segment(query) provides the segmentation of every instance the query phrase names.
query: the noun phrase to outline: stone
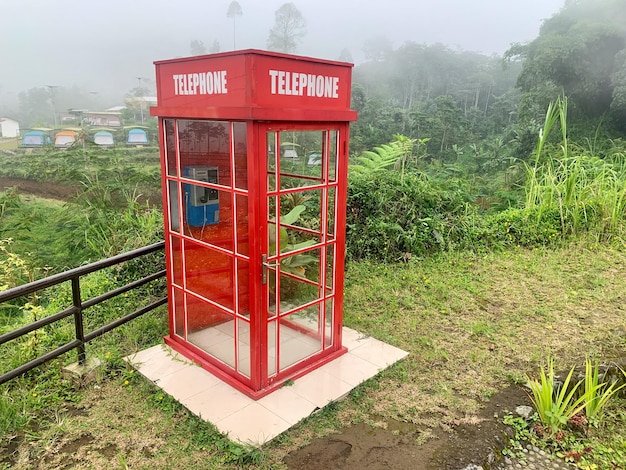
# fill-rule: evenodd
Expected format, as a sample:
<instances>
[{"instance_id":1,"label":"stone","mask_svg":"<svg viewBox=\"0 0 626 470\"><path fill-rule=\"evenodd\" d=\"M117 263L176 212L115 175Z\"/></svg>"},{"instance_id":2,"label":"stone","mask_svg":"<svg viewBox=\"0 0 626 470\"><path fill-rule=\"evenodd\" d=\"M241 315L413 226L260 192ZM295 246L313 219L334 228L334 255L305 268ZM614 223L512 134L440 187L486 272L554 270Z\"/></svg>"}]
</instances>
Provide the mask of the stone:
<instances>
[{"instance_id":1,"label":"stone","mask_svg":"<svg viewBox=\"0 0 626 470\"><path fill-rule=\"evenodd\" d=\"M524 405L523 406L519 406L515 408L515 412L521 417L525 419L530 419L534 411L533 407L528 406Z\"/></svg>"}]
</instances>

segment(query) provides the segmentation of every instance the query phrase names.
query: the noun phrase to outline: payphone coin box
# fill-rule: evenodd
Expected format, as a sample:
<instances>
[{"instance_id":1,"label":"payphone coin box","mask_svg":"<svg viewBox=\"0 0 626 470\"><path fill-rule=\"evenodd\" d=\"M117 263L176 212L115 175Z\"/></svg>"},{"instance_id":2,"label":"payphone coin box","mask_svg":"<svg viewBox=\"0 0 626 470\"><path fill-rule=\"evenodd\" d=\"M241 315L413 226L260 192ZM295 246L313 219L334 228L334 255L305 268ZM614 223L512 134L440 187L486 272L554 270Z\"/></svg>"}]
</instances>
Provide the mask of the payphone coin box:
<instances>
[{"instance_id":1,"label":"payphone coin box","mask_svg":"<svg viewBox=\"0 0 626 470\"><path fill-rule=\"evenodd\" d=\"M219 223L219 201L218 190L213 188L187 183L184 184L185 199L185 211L186 221L189 226L198 227ZM184 168L184 176L187 178L213 184L218 184L218 168L207 166L191 166Z\"/></svg>"}]
</instances>

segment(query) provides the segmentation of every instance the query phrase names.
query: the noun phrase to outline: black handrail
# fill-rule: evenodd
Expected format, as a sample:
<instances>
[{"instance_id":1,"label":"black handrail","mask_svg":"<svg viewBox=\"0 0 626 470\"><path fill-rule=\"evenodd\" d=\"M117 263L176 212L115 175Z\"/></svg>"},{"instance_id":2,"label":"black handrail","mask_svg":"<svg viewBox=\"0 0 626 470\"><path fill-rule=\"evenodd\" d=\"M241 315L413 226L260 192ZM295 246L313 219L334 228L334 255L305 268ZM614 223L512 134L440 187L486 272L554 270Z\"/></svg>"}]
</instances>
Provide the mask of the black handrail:
<instances>
[{"instance_id":1,"label":"black handrail","mask_svg":"<svg viewBox=\"0 0 626 470\"><path fill-rule=\"evenodd\" d=\"M84 333L83 311L88 308L149 283L157 279L165 277L164 269L101 295L84 301L81 297L80 286L80 278L88 274L165 249L162 241L132 251L76 268L39 280L20 286L0 292L0 303L9 301L67 281L71 281L73 306L4 334L0 336L0 345L25 335L31 332L73 315L75 326L75 339L31 361L0 376L0 385L20 375L73 349L78 349L78 362L84 365L86 361L85 344L95 338L167 303L167 295L156 301L89 333Z\"/></svg>"}]
</instances>

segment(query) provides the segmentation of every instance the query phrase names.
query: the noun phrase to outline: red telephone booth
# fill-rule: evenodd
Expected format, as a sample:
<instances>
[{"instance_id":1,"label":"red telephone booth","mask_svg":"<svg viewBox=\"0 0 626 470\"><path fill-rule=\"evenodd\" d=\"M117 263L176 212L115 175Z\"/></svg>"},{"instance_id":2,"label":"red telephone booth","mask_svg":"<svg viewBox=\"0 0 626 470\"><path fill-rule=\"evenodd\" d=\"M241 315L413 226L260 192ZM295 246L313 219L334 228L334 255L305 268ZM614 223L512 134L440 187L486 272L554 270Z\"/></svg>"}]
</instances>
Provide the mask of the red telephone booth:
<instances>
[{"instance_id":1,"label":"red telephone booth","mask_svg":"<svg viewBox=\"0 0 626 470\"><path fill-rule=\"evenodd\" d=\"M295 379L345 353L341 340L349 122L356 119L356 112L350 110L351 64L252 50L232 52L156 62L158 105L150 110L159 120L169 299L170 334L164 339L169 346L253 398L260 398L289 379Z\"/></svg>"}]
</instances>

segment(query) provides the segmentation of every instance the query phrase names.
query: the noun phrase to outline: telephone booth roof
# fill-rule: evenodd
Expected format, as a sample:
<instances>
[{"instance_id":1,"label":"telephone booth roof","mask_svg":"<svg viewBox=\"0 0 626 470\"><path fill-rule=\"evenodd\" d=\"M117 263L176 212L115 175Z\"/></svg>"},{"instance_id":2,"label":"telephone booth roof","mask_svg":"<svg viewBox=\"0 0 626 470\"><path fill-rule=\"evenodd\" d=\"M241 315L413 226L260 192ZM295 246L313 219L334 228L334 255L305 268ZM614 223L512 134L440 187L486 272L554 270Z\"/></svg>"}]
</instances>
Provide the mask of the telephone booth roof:
<instances>
[{"instance_id":1,"label":"telephone booth roof","mask_svg":"<svg viewBox=\"0 0 626 470\"><path fill-rule=\"evenodd\" d=\"M356 121L356 111L350 110L352 64L252 49L237 51L160 61L156 61L157 97L158 106L150 108L152 116L215 119L306 121Z\"/></svg>"}]
</instances>

